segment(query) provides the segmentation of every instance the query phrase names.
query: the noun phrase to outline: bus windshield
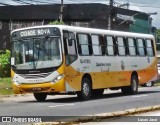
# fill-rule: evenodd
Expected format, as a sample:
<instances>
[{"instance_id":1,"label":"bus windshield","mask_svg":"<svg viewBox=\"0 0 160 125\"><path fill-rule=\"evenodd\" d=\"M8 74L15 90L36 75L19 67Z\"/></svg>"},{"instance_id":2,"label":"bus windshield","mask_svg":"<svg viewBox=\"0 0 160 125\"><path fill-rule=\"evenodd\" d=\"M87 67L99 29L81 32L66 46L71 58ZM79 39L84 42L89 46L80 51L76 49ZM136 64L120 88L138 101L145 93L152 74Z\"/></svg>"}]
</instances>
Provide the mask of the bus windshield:
<instances>
[{"instance_id":1,"label":"bus windshield","mask_svg":"<svg viewBox=\"0 0 160 125\"><path fill-rule=\"evenodd\" d=\"M59 66L62 62L61 45L60 38L58 37L45 37L41 38L29 38L14 40L12 44L12 56L14 59L14 67L17 69L39 69L46 68L55 67Z\"/></svg>"}]
</instances>

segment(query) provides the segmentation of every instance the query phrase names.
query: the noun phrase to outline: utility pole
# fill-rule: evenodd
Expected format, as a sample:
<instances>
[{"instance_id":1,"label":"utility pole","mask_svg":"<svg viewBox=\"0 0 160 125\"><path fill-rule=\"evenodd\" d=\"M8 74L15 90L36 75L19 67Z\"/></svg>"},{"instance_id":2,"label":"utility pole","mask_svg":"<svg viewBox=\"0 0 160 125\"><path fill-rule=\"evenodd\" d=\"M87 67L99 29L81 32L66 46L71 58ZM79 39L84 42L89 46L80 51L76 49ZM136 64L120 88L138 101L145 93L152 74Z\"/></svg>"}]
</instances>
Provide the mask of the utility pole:
<instances>
[{"instance_id":1,"label":"utility pole","mask_svg":"<svg viewBox=\"0 0 160 125\"><path fill-rule=\"evenodd\" d=\"M60 11L60 22L64 21L63 20L63 0L61 0L61 4Z\"/></svg>"},{"instance_id":2,"label":"utility pole","mask_svg":"<svg viewBox=\"0 0 160 125\"><path fill-rule=\"evenodd\" d=\"M110 0L109 7L109 12L108 25L108 30L111 30L112 28L112 14L113 4L113 0Z\"/></svg>"}]
</instances>

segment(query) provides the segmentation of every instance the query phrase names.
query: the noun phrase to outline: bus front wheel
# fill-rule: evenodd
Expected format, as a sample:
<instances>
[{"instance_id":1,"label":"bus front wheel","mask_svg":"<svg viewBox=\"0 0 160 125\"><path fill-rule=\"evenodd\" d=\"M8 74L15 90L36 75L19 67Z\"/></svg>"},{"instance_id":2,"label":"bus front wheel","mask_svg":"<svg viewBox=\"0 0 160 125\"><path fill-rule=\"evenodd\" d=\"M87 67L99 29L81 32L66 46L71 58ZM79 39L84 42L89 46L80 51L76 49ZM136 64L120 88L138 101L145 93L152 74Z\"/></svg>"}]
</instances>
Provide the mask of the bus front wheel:
<instances>
[{"instance_id":1,"label":"bus front wheel","mask_svg":"<svg viewBox=\"0 0 160 125\"><path fill-rule=\"evenodd\" d=\"M122 93L125 94L136 94L138 91L138 79L136 75L133 75L131 78L131 82L130 86L124 87L121 88Z\"/></svg>"},{"instance_id":2,"label":"bus front wheel","mask_svg":"<svg viewBox=\"0 0 160 125\"><path fill-rule=\"evenodd\" d=\"M33 93L34 96L37 101L45 101L47 97L47 93Z\"/></svg>"},{"instance_id":3,"label":"bus front wheel","mask_svg":"<svg viewBox=\"0 0 160 125\"><path fill-rule=\"evenodd\" d=\"M90 99L91 95L91 89L92 91L90 80L87 78L83 78L82 81L81 86L81 90L82 91L78 92L77 93L78 98L82 100L86 100Z\"/></svg>"}]
</instances>

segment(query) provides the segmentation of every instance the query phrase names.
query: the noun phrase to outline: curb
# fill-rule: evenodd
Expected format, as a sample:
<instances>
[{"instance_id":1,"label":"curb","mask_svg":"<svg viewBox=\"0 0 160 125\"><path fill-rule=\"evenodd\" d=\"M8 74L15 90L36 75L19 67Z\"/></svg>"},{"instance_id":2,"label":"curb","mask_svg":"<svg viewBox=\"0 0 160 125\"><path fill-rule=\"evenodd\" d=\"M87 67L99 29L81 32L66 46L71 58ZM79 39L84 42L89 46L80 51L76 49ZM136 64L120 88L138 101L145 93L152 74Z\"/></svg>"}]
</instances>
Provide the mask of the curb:
<instances>
[{"instance_id":1,"label":"curb","mask_svg":"<svg viewBox=\"0 0 160 125\"><path fill-rule=\"evenodd\" d=\"M9 95L0 95L0 98L5 98L16 97L27 96L32 94L11 94Z\"/></svg>"},{"instance_id":2,"label":"curb","mask_svg":"<svg viewBox=\"0 0 160 125\"><path fill-rule=\"evenodd\" d=\"M70 125L77 124L81 123L90 122L100 121L104 119L111 119L113 118L127 116L137 114L143 113L151 111L160 110L160 105L156 105L154 106L144 107L140 108L130 109L124 111L120 111L107 113L99 114L84 116L80 117L78 116L75 118L62 119L61 121L51 122L35 123L31 125Z\"/></svg>"}]
</instances>

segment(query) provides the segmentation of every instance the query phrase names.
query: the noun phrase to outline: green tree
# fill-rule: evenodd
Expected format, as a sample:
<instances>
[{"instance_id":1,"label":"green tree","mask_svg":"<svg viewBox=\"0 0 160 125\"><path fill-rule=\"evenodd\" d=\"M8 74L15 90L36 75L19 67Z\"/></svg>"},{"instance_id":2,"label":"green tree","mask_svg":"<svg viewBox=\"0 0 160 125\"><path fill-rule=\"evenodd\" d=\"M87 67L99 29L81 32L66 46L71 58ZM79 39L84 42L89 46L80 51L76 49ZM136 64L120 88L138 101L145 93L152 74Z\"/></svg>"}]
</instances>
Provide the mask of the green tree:
<instances>
[{"instance_id":1,"label":"green tree","mask_svg":"<svg viewBox=\"0 0 160 125\"><path fill-rule=\"evenodd\" d=\"M10 64L10 51L8 50L4 51L0 51L0 77L9 77L10 75L10 67L11 69Z\"/></svg>"},{"instance_id":2,"label":"green tree","mask_svg":"<svg viewBox=\"0 0 160 125\"><path fill-rule=\"evenodd\" d=\"M65 23L63 21L59 21L58 20L48 23L51 25L61 25Z\"/></svg>"}]
</instances>

